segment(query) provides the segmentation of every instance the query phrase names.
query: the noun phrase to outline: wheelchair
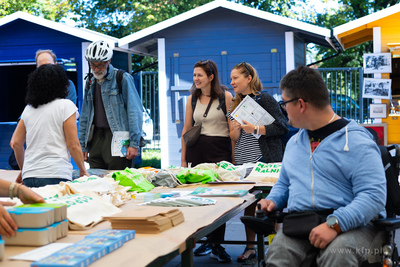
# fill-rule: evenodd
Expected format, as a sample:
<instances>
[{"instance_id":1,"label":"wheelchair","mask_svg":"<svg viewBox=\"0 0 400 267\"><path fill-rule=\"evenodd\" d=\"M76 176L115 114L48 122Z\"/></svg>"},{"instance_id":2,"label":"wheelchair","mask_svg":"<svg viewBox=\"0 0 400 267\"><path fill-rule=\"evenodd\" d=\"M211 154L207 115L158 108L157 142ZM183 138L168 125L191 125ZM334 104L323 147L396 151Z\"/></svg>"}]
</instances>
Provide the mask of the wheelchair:
<instances>
[{"instance_id":1,"label":"wheelchair","mask_svg":"<svg viewBox=\"0 0 400 267\"><path fill-rule=\"evenodd\" d=\"M395 231L400 228L400 218L396 218L396 215L400 215L400 188L398 179L399 175L400 153L400 146L397 144L387 146L379 146L381 152L387 183L387 202L386 204L387 218L378 219L374 221L374 224L377 229L384 232L384 241L379 252L380 262L374 263L364 263L361 267L376 267L381 266L385 267L400 266L398 250L395 240ZM282 212L276 212L268 214L268 218L257 204L258 206L255 216L242 216L240 219L244 224L256 233L258 253L257 258L259 267L265 266L265 237L272 234L275 234L275 223L282 223L284 216L288 213Z\"/></svg>"}]
</instances>

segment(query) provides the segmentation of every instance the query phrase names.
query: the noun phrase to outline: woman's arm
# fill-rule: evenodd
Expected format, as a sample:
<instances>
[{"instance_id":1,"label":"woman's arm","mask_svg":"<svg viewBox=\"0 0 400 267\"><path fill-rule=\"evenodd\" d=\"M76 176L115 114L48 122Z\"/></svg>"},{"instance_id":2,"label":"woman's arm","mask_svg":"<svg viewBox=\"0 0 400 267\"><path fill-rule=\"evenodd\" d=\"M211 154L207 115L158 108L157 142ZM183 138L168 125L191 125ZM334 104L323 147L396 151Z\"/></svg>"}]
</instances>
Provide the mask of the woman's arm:
<instances>
[{"instance_id":1,"label":"woman's arm","mask_svg":"<svg viewBox=\"0 0 400 267\"><path fill-rule=\"evenodd\" d=\"M76 120L76 116L74 112L63 124L63 128L66 140L66 143L69 151L74 161L77 165L79 169L80 177L85 175L89 176L84 165L82 150L79 141L77 131Z\"/></svg>"},{"instance_id":2,"label":"woman's arm","mask_svg":"<svg viewBox=\"0 0 400 267\"><path fill-rule=\"evenodd\" d=\"M24 123L25 122L21 119L18 123L16 128L12 136L10 143L11 148L14 150L15 156L20 169L22 172L24 161L24 157L25 151L24 146L26 139L26 129ZM19 175L17 180L18 184L22 182L22 177L23 176Z\"/></svg>"},{"instance_id":3,"label":"woman's arm","mask_svg":"<svg viewBox=\"0 0 400 267\"><path fill-rule=\"evenodd\" d=\"M182 130L181 143L181 166L183 167L187 167L186 156L186 145L184 141L183 135L192 127L193 127L193 111L191 103L192 99L192 95L190 95L187 100L186 106L186 110L185 117L184 126Z\"/></svg>"}]
</instances>

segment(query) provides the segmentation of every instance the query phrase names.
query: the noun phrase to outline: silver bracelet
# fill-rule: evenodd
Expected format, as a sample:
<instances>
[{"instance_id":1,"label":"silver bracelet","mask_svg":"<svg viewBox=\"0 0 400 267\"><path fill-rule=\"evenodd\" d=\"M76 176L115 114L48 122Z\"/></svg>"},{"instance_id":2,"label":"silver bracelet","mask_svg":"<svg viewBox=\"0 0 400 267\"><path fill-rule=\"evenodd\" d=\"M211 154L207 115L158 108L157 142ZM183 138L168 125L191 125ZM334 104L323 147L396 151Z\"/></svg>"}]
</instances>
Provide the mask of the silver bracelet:
<instances>
[{"instance_id":1,"label":"silver bracelet","mask_svg":"<svg viewBox=\"0 0 400 267\"><path fill-rule=\"evenodd\" d=\"M13 191L16 184L15 182L12 182L10 186L9 187L9 196L12 200L14 196L13 194Z\"/></svg>"}]
</instances>

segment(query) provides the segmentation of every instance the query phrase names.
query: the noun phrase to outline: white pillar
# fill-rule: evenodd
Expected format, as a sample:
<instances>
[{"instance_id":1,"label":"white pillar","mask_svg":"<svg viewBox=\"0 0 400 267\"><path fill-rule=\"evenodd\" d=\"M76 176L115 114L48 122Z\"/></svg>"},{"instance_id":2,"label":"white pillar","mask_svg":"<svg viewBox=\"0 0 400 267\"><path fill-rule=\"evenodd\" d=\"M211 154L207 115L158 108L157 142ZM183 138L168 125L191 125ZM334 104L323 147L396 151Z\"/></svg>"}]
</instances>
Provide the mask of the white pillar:
<instances>
[{"instance_id":1,"label":"white pillar","mask_svg":"<svg viewBox=\"0 0 400 267\"><path fill-rule=\"evenodd\" d=\"M381 53L381 28L379 27L374 27L373 30L373 53ZM379 79L381 78L381 73L374 73L374 78ZM382 100L380 99L373 99L373 103L382 103ZM377 118L379 119L374 119L374 123L382 123L382 119L381 119Z\"/></svg>"},{"instance_id":2,"label":"white pillar","mask_svg":"<svg viewBox=\"0 0 400 267\"><path fill-rule=\"evenodd\" d=\"M164 38L160 38L157 40L158 44L158 74L159 96L159 101L160 123L160 137L161 159L161 168L167 168L169 164L169 151L168 146L169 142L168 123L168 110L167 103L168 103L167 96L167 91L166 66L165 39Z\"/></svg>"},{"instance_id":3,"label":"white pillar","mask_svg":"<svg viewBox=\"0 0 400 267\"><path fill-rule=\"evenodd\" d=\"M286 64L286 73L287 73L292 70L295 69L295 64L294 45L294 33L292 32L285 32L285 46Z\"/></svg>"}]
</instances>

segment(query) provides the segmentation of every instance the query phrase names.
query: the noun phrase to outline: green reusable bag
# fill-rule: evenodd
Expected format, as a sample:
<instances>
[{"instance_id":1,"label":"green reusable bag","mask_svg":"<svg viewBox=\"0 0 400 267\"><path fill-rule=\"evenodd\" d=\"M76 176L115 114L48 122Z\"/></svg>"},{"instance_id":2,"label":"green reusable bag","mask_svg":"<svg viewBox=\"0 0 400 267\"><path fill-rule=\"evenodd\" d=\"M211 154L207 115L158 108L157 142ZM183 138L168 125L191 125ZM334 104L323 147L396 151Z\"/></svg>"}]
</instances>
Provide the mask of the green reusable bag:
<instances>
[{"instance_id":1,"label":"green reusable bag","mask_svg":"<svg viewBox=\"0 0 400 267\"><path fill-rule=\"evenodd\" d=\"M116 181L119 181L119 184L123 186L129 186L132 188L128 191L147 192L154 188L154 185L153 185L144 178L142 174L134 172L133 172L127 167L125 170L113 173L112 176Z\"/></svg>"},{"instance_id":2,"label":"green reusable bag","mask_svg":"<svg viewBox=\"0 0 400 267\"><path fill-rule=\"evenodd\" d=\"M189 169L185 169L177 174L176 176L182 184L183 183L197 183L201 182L204 184L210 182L212 182L216 180L218 176L218 174L211 170L191 169L187 168Z\"/></svg>"}]
</instances>

